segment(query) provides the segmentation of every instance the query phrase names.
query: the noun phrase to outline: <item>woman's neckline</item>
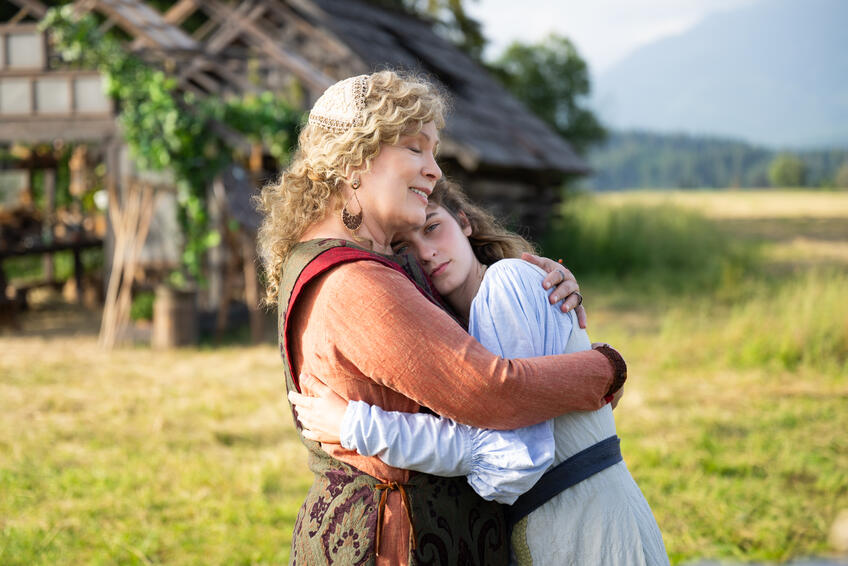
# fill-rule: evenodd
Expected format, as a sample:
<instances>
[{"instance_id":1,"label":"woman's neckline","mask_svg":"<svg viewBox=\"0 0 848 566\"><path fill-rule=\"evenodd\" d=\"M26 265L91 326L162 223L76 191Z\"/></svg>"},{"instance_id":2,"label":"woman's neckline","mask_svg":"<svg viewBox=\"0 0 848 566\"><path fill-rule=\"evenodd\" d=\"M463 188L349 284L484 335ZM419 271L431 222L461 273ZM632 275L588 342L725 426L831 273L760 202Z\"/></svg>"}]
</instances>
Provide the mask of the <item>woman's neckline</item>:
<instances>
[{"instance_id":1,"label":"woman's neckline","mask_svg":"<svg viewBox=\"0 0 848 566\"><path fill-rule=\"evenodd\" d=\"M387 259L394 260L403 256L396 254L387 254L370 249L354 241L336 236L328 236L324 237L317 237L306 240L299 241L298 245L318 242L333 241L341 242L344 246L358 249Z\"/></svg>"}]
</instances>

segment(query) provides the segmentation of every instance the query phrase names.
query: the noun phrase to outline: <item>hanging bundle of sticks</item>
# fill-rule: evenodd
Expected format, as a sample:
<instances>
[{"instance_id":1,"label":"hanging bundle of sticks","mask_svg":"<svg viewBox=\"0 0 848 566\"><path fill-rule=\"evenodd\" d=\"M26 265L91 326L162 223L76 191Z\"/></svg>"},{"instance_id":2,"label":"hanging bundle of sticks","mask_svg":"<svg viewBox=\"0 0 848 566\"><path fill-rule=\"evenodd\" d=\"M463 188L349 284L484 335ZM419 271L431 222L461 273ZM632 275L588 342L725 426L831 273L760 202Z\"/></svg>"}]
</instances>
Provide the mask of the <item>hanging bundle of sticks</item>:
<instances>
[{"instance_id":1,"label":"hanging bundle of sticks","mask_svg":"<svg viewBox=\"0 0 848 566\"><path fill-rule=\"evenodd\" d=\"M102 347L110 349L126 340L130 321L130 313L132 298L132 288L140 255L148 233L153 214L155 193L152 185L134 178L129 182L123 198L119 200L115 183L109 183L109 214L114 233L114 247L111 272L108 284L99 338L99 342Z\"/></svg>"}]
</instances>

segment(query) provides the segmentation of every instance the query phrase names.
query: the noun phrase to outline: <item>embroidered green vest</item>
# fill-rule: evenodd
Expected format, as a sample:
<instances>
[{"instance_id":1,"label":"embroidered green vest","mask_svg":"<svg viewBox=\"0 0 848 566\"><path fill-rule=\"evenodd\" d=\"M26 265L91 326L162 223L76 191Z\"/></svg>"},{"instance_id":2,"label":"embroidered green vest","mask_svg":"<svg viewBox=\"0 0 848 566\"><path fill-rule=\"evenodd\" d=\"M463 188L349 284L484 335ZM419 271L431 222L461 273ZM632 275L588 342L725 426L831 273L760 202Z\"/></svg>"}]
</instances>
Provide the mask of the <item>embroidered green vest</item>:
<instances>
[{"instance_id":1,"label":"embroidered green vest","mask_svg":"<svg viewBox=\"0 0 848 566\"><path fill-rule=\"evenodd\" d=\"M303 438L298 427L300 438L309 451L309 466L314 475L314 481L298 513L292 537L290 564L314 566L329 564L349 566L375 564L379 499L378 479L330 456L316 442ZM404 488L410 504L410 513L416 540L415 549L410 548L409 565L499 566L508 564L509 551L504 518L500 505L482 500L469 486L464 477L446 478L414 472ZM297 389L286 345L286 320L300 290L317 274L346 261L373 260L403 272L433 301L440 304L420 266L412 260L396 257L400 264L343 240L325 239L297 244L284 266L278 305L279 340L288 391Z\"/></svg>"}]
</instances>

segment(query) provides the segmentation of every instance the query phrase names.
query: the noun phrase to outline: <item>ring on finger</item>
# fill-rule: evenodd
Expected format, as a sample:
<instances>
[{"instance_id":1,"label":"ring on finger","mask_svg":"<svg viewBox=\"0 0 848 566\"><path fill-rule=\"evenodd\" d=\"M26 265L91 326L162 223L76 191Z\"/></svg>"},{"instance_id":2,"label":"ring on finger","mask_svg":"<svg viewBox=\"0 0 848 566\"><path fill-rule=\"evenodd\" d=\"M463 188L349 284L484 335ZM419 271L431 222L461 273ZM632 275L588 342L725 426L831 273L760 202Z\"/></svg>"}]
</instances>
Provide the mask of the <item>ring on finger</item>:
<instances>
[{"instance_id":1,"label":"ring on finger","mask_svg":"<svg viewBox=\"0 0 848 566\"><path fill-rule=\"evenodd\" d=\"M572 294L577 295L578 299L578 302L576 306L578 306L582 305L583 301L583 297L581 293L576 291Z\"/></svg>"}]
</instances>

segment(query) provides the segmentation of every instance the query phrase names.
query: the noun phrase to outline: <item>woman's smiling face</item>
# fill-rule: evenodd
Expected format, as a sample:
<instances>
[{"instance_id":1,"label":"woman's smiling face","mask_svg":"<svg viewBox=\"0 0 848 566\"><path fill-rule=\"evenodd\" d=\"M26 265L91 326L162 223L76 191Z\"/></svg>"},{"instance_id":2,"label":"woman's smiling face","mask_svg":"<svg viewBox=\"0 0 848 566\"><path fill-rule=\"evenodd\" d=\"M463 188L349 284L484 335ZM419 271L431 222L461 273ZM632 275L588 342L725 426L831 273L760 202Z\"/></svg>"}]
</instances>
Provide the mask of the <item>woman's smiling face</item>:
<instances>
[{"instance_id":1,"label":"woman's smiling face","mask_svg":"<svg viewBox=\"0 0 848 566\"><path fill-rule=\"evenodd\" d=\"M418 133L400 137L397 144L383 146L371 163L370 169L360 175L361 185L357 192L364 212L364 221L373 236L383 235L390 239L398 232L419 227L424 223L427 200L442 173L435 160L435 154L439 142L437 129L434 122L427 122Z\"/></svg>"}]
</instances>

